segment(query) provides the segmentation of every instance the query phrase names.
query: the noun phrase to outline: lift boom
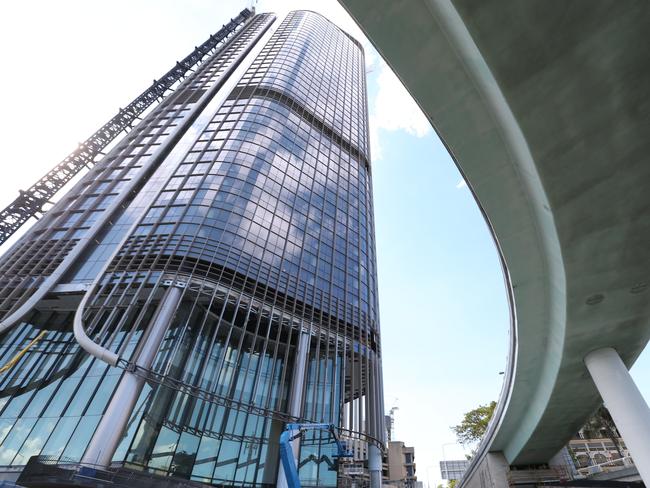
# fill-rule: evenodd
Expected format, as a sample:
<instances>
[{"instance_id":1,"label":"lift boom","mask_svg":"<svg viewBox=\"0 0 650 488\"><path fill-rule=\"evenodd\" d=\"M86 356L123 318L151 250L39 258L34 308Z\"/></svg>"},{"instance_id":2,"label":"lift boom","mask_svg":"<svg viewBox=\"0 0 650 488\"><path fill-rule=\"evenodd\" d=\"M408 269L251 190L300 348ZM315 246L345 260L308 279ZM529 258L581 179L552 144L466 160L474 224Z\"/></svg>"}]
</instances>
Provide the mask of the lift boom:
<instances>
[{"instance_id":1,"label":"lift boom","mask_svg":"<svg viewBox=\"0 0 650 488\"><path fill-rule=\"evenodd\" d=\"M301 487L296 464L291 443L294 440L302 436L305 431L312 430L317 430L328 431L332 436L337 447L337 453L335 459L352 457L352 453L347 448L346 444L339 439L336 428L333 424L317 423L288 423L280 437L280 455L282 464L287 482L288 488L299 488Z\"/></svg>"}]
</instances>

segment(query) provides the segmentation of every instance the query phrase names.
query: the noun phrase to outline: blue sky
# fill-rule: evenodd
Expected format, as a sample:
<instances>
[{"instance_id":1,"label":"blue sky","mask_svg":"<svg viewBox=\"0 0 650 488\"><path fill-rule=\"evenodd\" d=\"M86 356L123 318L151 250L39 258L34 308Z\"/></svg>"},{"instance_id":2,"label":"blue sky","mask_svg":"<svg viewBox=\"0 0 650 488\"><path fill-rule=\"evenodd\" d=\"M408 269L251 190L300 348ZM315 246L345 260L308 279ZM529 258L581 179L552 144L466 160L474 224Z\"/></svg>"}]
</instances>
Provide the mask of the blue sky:
<instances>
[{"instance_id":1,"label":"blue sky","mask_svg":"<svg viewBox=\"0 0 650 488\"><path fill-rule=\"evenodd\" d=\"M363 41L367 51L373 159L373 166L386 410L396 405L396 438L415 446L419 479L439 480L438 462L444 449L447 459L462 456L449 427L459 422L464 411L498 398L506 356L509 320L502 275L496 252L484 221L446 150L408 95L338 4L334 0L262 2L257 2L258 11L285 11L296 8L316 9ZM110 2L72 0L52 1L13 2L4 8L0 24L0 54L9 72L0 80L4 109L0 124L4 177L0 182L0 206L12 200L20 187L25 189L144 88L250 2L195 0L117 0ZM646 399L650 397L650 354L646 353L632 370Z\"/></svg>"},{"instance_id":2,"label":"blue sky","mask_svg":"<svg viewBox=\"0 0 650 488\"><path fill-rule=\"evenodd\" d=\"M455 441L448 426L457 424L463 412L497 397L502 377L498 373L504 369L509 319L501 271L487 228L468 190L442 144L431 129L421 138L404 130L393 131L379 129L382 156L373 160L373 173L378 259L386 410L397 404L397 438L415 446L420 470L441 453L443 444ZM460 448L448 446L444 449L448 457L461 455Z\"/></svg>"}]
</instances>

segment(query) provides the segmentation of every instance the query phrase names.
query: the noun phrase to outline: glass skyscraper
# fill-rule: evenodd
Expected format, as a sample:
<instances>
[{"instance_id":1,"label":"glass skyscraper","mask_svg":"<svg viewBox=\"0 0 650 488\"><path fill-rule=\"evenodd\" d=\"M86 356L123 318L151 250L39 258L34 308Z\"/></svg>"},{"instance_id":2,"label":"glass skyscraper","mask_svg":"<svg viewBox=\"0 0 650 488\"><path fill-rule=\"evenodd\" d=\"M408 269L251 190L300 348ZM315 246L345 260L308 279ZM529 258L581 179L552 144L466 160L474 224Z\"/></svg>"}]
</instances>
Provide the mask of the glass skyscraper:
<instances>
[{"instance_id":1,"label":"glass skyscraper","mask_svg":"<svg viewBox=\"0 0 650 488\"><path fill-rule=\"evenodd\" d=\"M376 457L384 442L380 331L378 322L375 250L364 55L359 43L320 15L298 10L279 23L271 13L252 16L64 195L0 260L0 367L7 365L0 374L0 472L18 472L30 461L73 470L92 466L114 472L118 467L220 486L275 486L282 483L277 441L286 421L334 423L355 454L349 466L335 466L332 441L324 434L304 435L299 444L299 473L304 486L344 486L350 472L382 473ZM359 487L370 478L360 476Z\"/></svg>"}]
</instances>

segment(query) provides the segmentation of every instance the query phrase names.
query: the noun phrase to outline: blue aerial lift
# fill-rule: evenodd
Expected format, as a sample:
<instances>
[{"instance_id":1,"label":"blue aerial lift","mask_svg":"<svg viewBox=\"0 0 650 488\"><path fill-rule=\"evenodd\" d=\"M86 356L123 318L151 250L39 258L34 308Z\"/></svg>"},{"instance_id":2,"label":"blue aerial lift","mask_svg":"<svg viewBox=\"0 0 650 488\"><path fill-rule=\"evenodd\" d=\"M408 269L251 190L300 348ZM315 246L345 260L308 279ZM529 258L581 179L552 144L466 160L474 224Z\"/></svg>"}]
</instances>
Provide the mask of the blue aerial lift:
<instances>
[{"instance_id":1,"label":"blue aerial lift","mask_svg":"<svg viewBox=\"0 0 650 488\"><path fill-rule=\"evenodd\" d=\"M288 423L280 437L280 455L282 464L287 482L288 488L300 488L300 482L296 463L291 443L294 440L302 436L304 432L317 430L328 431L331 435L337 448L337 452L333 457L337 463L340 458L350 458L354 455L348 449L344 441L340 440L334 424L318 423Z\"/></svg>"}]
</instances>

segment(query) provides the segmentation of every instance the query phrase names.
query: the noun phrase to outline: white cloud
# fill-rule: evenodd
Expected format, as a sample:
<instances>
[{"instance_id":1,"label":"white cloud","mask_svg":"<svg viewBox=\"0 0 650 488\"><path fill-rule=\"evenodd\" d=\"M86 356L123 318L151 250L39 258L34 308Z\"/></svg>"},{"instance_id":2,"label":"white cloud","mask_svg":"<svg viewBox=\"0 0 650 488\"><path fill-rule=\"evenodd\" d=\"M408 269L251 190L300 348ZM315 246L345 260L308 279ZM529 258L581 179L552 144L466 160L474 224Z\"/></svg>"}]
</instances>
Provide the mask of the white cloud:
<instances>
[{"instance_id":1,"label":"white cloud","mask_svg":"<svg viewBox=\"0 0 650 488\"><path fill-rule=\"evenodd\" d=\"M377 94L370 108L371 145L373 150L373 159L381 158L381 152L379 130L392 131L402 130L417 137L423 137L427 135L432 127L416 103L398 79L384 61L379 61L379 71L377 79Z\"/></svg>"},{"instance_id":2,"label":"white cloud","mask_svg":"<svg viewBox=\"0 0 650 488\"><path fill-rule=\"evenodd\" d=\"M379 161L382 157L382 150L380 142L380 138L379 134L378 123L371 109L370 108L369 123L369 135L371 154L373 161Z\"/></svg>"},{"instance_id":3,"label":"white cloud","mask_svg":"<svg viewBox=\"0 0 650 488\"><path fill-rule=\"evenodd\" d=\"M466 187L467 187L467 184L465 180L461 178L457 184L456 183L456 188L459 189Z\"/></svg>"}]
</instances>

